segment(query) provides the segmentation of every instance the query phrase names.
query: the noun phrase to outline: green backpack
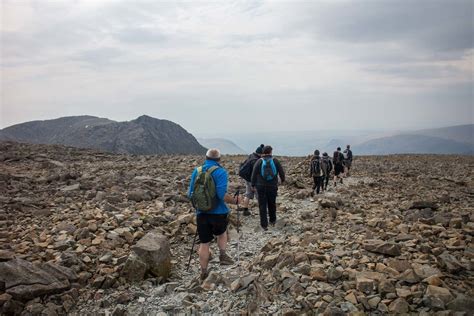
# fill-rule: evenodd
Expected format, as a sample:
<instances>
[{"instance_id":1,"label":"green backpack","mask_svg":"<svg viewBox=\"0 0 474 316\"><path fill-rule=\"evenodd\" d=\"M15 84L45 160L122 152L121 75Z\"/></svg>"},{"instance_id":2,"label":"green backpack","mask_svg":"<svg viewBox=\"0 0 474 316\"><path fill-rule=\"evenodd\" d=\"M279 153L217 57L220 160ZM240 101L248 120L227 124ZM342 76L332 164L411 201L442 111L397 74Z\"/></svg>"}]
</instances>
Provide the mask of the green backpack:
<instances>
[{"instance_id":1,"label":"green backpack","mask_svg":"<svg viewBox=\"0 0 474 316\"><path fill-rule=\"evenodd\" d=\"M216 208L218 202L216 190L216 186L214 180L211 175L213 171L219 168L218 166L213 166L203 173L202 166L197 169L198 173L195 180L194 185L194 190L191 197L191 200L193 207L203 212L207 212L212 210Z\"/></svg>"}]
</instances>

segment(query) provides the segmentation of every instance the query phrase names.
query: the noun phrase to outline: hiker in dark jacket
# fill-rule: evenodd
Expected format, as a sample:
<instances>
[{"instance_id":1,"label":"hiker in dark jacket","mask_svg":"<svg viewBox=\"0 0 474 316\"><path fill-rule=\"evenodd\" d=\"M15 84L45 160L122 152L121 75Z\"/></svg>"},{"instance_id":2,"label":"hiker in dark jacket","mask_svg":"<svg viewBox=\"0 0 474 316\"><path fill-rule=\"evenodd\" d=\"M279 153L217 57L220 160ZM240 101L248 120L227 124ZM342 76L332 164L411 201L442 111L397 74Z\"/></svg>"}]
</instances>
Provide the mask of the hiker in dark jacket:
<instances>
[{"instance_id":1,"label":"hiker in dark jacket","mask_svg":"<svg viewBox=\"0 0 474 316\"><path fill-rule=\"evenodd\" d=\"M243 211L243 215L247 216L251 215L250 211L248 205L249 207L250 200L254 199L254 198L256 194L256 190L252 188L251 182L246 180L245 181L246 185L246 189L245 196L243 201L241 210ZM244 164L248 162L249 163L251 164L250 177L253 171L253 167L258 160L259 159L260 159L263 152L264 145L262 143L255 151L254 153L250 154Z\"/></svg>"},{"instance_id":2,"label":"hiker in dark jacket","mask_svg":"<svg viewBox=\"0 0 474 316\"><path fill-rule=\"evenodd\" d=\"M346 176L350 176L350 170L352 165L353 155L349 145L347 145L346 148L343 153L344 159L344 165L347 170L346 172Z\"/></svg>"},{"instance_id":3,"label":"hiker in dark jacket","mask_svg":"<svg viewBox=\"0 0 474 316\"><path fill-rule=\"evenodd\" d=\"M337 179L341 179L340 180L341 185L343 182L344 164L344 157L341 151L342 150L339 146L335 152L334 151L333 157L334 169L335 173L334 178L334 187L336 187L337 183Z\"/></svg>"},{"instance_id":4,"label":"hiker in dark jacket","mask_svg":"<svg viewBox=\"0 0 474 316\"><path fill-rule=\"evenodd\" d=\"M274 226L276 221L276 200L278 188L278 176L283 184L285 180L285 173L280 163L277 159L272 157L272 147L267 145L263 149L262 158L255 163L252 175L251 182L253 188L256 188L258 195L260 222L261 227L266 231L268 228L268 216L270 224L270 225ZM268 215L267 214L267 208L268 210Z\"/></svg>"},{"instance_id":5,"label":"hiker in dark jacket","mask_svg":"<svg viewBox=\"0 0 474 316\"><path fill-rule=\"evenodd\" d=\"M324 152L322 158L321 165L324 176L323 177L323 183L322 187L323 191L327 189L330 178L331 172L333 168L332 160L331 159L326 152Z\"/></svg>"},{"instance_id":6,"label":"hiker in dark jacket","mask_svg":"<svg viewBox=\"0 0 474 316\"><path fill-rule=\"evenodd\" d=\"M322 166L320 154L319 150L315 150L314 154L311 159L310 164L310 175L311 175L313 179L313 183L311 195L314 196L315 190L317 195L318 194L319 194L323 182L323 178L324 174L322 170Z\"/></svg>"}]
</instances>

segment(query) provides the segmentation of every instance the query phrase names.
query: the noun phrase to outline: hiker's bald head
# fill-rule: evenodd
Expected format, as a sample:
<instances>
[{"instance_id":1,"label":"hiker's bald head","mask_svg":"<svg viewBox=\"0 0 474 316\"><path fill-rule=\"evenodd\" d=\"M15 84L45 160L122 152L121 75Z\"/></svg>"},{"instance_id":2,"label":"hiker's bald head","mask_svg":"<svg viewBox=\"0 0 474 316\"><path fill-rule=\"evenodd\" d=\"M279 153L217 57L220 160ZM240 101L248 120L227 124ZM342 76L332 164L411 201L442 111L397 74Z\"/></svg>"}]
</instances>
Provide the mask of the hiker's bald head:
<instances>
[{"instance_id":1,"label":"hiker's bald head","mask_svg":"<svg viewBox=\"0 0 474 316\"><path fill-rule=\"evenodd\" d=\"M215 161L219 161L221 157L221 154L219 150L220 149L212 148L208 150L206 154L206 159Z\"/></svg>"}]
</instances>

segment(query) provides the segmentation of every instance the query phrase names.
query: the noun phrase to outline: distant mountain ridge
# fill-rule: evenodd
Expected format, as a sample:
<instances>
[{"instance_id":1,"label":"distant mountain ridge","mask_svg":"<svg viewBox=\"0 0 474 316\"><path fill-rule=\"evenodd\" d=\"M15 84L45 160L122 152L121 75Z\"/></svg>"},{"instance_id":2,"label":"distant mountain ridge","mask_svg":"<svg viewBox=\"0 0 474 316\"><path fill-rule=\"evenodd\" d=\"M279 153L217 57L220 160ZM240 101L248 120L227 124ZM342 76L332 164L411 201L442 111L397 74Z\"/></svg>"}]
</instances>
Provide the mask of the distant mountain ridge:
<instances>
[{"instance_id":1,"label":"distant mountain ridge","mask_svg":"<svg viewBox=\"0 0 474 316\"><path fill-rule=\"evenodd\" d=\"M171 121L158 119L149 116L143 115L134 120L123 122L118 122L107 119L90 116L74 116L42 121L35 121L14 125L0 130L0 140L10 140L22 142L41 144L58 144L83 148L88 148L117 153L142 154L156 154L160 155L171 154L204 154L207 150L196 139L193 135L177 124Z\"/></svg>"},{"instance_id":2,"label":"distant mountain ridge","mask_svg":"<svg viewBox=\"0 0 474 316\"><path fill-rule=\"evenodd\" d=\"M227 139L219 138L197 138L198 142L202 145L207 148L218 148L221 152L222 154L233 155L240 155L248 153L243 149L241 148L233 142Z\"/></svg>"},{"instance_id":3,"label":"distant mountain ridge","mask_svg":"<svg viewBox=\"0 0 474 316\"><path fill-rule=\"evenodd\" d=\"M394 154L406 154L410 153L423 154L474 154L474 124L469 125L464 125L422 130L402 133L391 136L373 139L357 145L357 151L363 154L373 155Z\"/></svg>"}]
</instances>

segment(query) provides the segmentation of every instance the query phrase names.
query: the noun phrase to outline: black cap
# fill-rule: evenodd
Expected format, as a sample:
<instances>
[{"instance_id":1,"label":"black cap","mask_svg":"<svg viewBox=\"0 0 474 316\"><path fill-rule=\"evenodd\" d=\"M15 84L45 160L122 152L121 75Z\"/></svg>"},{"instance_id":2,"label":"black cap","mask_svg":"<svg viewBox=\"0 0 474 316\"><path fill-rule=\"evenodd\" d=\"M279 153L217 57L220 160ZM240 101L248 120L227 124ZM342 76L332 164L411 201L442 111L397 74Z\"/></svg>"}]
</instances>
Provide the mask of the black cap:
<instances>
[{"instance_id":1,"label":"black cap","mask_svg":"<svg viewBox=\"0 0 474 316\"><path fill-rule=\"evenodd\" d=\"M264 144L262 144L256 149L255 153L260 154L264 153L263 152Z\"/></svg>"}]
</instances>

